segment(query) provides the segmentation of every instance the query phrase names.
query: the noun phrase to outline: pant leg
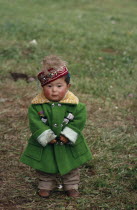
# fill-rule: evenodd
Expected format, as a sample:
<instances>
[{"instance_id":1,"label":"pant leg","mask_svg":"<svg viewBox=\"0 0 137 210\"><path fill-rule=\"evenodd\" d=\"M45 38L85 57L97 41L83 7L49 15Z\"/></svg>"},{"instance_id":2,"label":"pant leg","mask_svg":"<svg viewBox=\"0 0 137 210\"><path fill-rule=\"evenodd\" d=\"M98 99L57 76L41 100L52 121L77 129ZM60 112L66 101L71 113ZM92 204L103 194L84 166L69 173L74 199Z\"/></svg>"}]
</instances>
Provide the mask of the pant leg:
<instances>
[{"instance_id":1,"label":"pant leg","mask_svg":"<svg viewBox=\"0 0 137 210\"><path fill-rule=\"evenodd\" d=\"M38 189L40 189L53 190L56 186L56 174L44 173L46 172L38 171L37 169L38 179L39 177Z\"/></svg>"},{"instance_id":2,"label":"pant leg","mask_svg":"<svg viewBox=\"0 0 137 210\"><path fill-rule=\"evenodd\" d=\"M62 180L63 186L65 191L73 189L76 189L77 190L79 185L80 179L80 175L78 167L77 169L75 169L69 172L69 173L62 176Z\"/></svg>"}]
</instances>

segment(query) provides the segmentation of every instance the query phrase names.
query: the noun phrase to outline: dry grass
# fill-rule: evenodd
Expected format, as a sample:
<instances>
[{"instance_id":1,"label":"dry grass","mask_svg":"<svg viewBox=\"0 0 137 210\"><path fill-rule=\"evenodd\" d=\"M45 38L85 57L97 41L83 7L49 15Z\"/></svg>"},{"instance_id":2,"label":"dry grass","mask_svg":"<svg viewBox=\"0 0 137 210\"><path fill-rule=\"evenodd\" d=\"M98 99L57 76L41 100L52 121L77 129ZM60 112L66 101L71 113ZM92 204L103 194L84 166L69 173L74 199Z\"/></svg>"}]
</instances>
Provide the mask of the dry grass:
<instances>
[{"instance_id":1,"label":"dry grass","mask_svg":"<svg viewBox=\"0 0 137 210\"><path fill-rule=\"evenodd\" d=\"M35 82L27 84L25 81L12 82L9 78L0 84L2 90L0 98L1 122L1 130L0 134L1 142L1 188L1 209L69 209L136 209L135 205L137 200L136 187L136 168L135 164L136 142L136 129L137 125L135 115L137 112L136 100L127 99L124 101L112 102L101 99L89 99L89 95L83 94L78 94L82 101L87 104L88 118L84 132L90 147L93 154L93 160L81 167L81 181L80 188L81 196L76 200L68 198L62 191L56 190L49 199L42 199L36 194L37 188L37 178L34 170L19 162L20 156L26 144L26 140L30 134L28 126L27 113L27 109L31 100L36 93L37 89Z\"/></svg>"}]
</instances>

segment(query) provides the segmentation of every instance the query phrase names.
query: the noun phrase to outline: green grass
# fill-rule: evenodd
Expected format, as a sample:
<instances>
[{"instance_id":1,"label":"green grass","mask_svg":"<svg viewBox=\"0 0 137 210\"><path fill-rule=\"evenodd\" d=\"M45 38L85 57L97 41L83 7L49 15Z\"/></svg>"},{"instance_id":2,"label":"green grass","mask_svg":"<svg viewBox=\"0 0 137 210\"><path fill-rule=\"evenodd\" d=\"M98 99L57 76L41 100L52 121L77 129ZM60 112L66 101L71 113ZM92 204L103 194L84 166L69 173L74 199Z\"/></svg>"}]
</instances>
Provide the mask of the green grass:
<instances>
[{"instance_id":1,"label":"green grass","mask_svg":"<svg viewBox=\"0 0 137 210\"><path fill-rule=\"evenodd\" d=\"M114 98L128 95L131 88L130 84L134 81L134 89L132 86L132 92L136 94L136 87L135 87L137 75L135 68L137 64L136 57L137 51L135 47L135 44L137 40L136 17L136 2L132 1L130 6L127 0L120 3L112 1L93 1L91 4L90 1L67 2L61 1L57 2L53 1L48 2L42 1L21 1L15 2L4 1L1 6L1 14L2 18L1 25L1 47L0 51L2 66L5 71L5 65L8 64L8 70L10 70L11 63L14 64L14 68L24 72L27 72L36 74L41 60L44 55L55 53L60 55L68 61L70 71L71 73L78 76L74 80L76 90L81 86L81 92L89 93L89 91L95 96L100 96L100 94ZM35 47L30 45L29 42L35 38L39 44ZM119 94L118 95L110 90L109 86L113 86ZM79 77L81 78L79 82L75 82ZM27 68L23 68L23 64L27 65ZM86 79L86 83L82 80ZM87 80L90 76L90 81Z\"/></svg>"},{"instance_id":2,"label":"green grass","mask_svg":"<svg viewBox=\"0 0 137 210\"><path fill-rule=\"evenodd\" d=\"M75 1L53 0L49 1L41 0L24 0L4 1L0 0L0 64L0 82L1 94L0 99L1 119L1 129L0 134L1 142L1 159L2 173L1 177L2 181L1 206L2 209L76 209L110 209L114 210L121 209L136 209L137 198L137 172L136 160L137 118L137 50L136 46L137 38L136 16L137 12L137 2L134 0L129 1L125 0L120 1L116 0L83 0ZM88 117L84 132L85 136L93 154L93 160L81 167L81 182L80 187L81 197L76 200L68 198L60 191L55 191L49 200L40 199L36 193L37 187L37 180L34 171L19 162L19 158L26 144L26 141L30 134L27 117L27 109L33 97L40 91L40 87L35 80L32 84L22 80L14 82L10 76L9 72L19 72L34 76L38 73L43 57L50 54L54 54L61 55L68 63L68 67L72 77L72 91L87 105ZM34 38L37 42L37 46L30 43Z\"/></svg>"}]
</instances>

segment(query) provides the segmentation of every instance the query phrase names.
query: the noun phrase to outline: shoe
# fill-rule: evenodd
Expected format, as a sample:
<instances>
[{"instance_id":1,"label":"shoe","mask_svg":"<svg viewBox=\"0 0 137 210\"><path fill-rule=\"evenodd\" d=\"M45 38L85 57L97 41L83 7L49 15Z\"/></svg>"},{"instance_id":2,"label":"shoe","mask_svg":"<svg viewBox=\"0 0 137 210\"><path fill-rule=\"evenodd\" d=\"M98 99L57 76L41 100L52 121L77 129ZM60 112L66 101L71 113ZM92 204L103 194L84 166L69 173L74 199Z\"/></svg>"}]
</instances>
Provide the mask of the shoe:
<instances>
[{"instance_id":1,"label":"shoe","mask_svg":"<svg viewBox=\"0 0 137 210\"><path fill-rule=\"evenodd\" d=\"M40 196L44 198L48 198L50 196L51 192L50 190L41 189L40 188L38 192L39 196Z\"/></svg>"},{"instance_id":2,"label":"shoe","mask_svg":"<svg viewBox=\"0 0 137 210\"><path fill-rule=\"evenodd\" d=\"M74 189L73 189L66 191L66 193L69 197L73 197L74 198L79 197L79 193L78 190Z\"/></svg>"}]
</instances>

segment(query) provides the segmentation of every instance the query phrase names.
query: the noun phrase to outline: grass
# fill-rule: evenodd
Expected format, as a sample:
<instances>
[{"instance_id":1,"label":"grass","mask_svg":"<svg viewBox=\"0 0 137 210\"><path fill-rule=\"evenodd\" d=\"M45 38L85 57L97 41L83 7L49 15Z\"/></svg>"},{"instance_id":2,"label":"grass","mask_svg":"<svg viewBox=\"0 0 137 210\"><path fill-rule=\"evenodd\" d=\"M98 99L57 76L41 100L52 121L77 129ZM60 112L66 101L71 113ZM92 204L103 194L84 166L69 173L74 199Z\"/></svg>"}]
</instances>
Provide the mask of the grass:
<instances>
[{"instance_id":1,"label":"grass","mask_svg":"<svg viewBox=\"0 0 137 210\"><path fill-rule=\"evenodd\" d=\"M136 117L137 113L137 58L136 60L137 51L135 44L137 40L136 15L137 11L137 2L134 0L129 1L107 0L102 1L88 0L71 1L66 2L62 0L55 1L33 0L17 0L10 2L8 0L0 1L0 29L1 33L0 42L0 89L1 129L0 133L1 143L1 164L2 168L1 175L2 188L0 209L81 209L110 209L114 210L121 209L136 209L137 200L136 151L137 145L136 141L137 137L137 121ZM81 167L81 181L80 188L81 196L76 200L68 198L64 195L62 191L57 190L48 200L42 199L36 194L37 186L37 178L34 170L19 162L20 156L27 142L30 132L28 127L27 110L32 98L41 90L36 81L31 83L21 80L14 82L10 76L9 72L19 72L34 76L37 74L41 61L44 56L50 54L58 54L68 61L68 66L72 76L72 91L87 105L88 117L84 132L85 136L93 154L93 160ZM30 44L33 39L37 40L37 45Z\"/></svg>"}]
</instances>

